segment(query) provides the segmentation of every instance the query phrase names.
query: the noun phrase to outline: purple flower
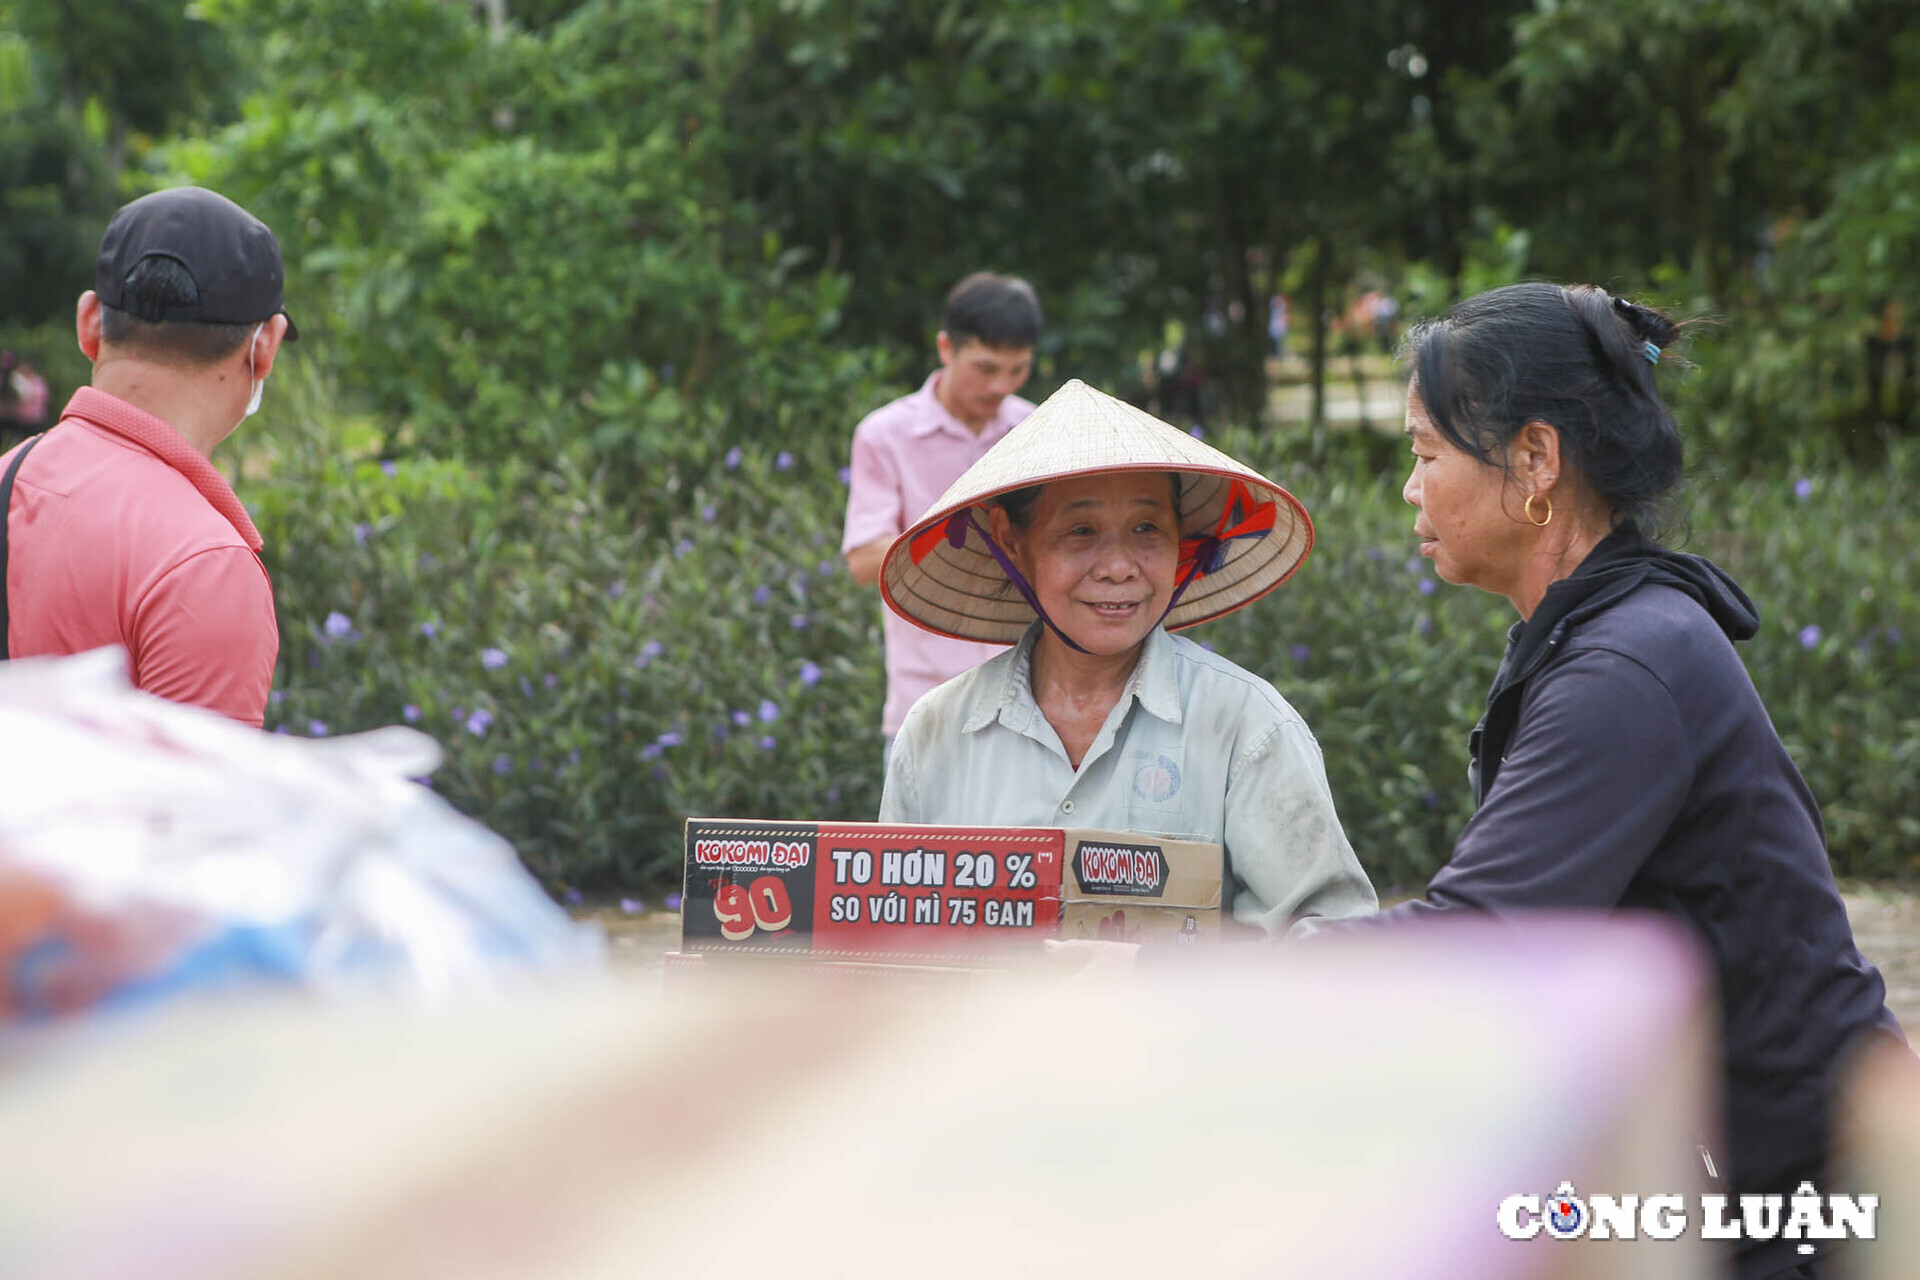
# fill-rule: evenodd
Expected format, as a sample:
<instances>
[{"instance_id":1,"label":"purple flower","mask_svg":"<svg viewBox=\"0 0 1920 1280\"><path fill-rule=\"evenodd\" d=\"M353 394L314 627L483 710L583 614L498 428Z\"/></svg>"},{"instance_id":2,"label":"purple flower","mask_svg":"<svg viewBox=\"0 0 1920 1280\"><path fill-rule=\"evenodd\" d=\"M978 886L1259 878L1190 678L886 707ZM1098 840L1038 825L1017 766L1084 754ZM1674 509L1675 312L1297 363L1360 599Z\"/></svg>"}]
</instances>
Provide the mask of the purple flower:
<instances>
[{"instance_id":1,"label":"purple flower","mask_svg":"<svg viewBox=\"0 0 1920 1280\"><path fill-rule=\"evenodd\" d=\"M353 629L353 625L349 617L337 611L328 613L323 625L325 633L331 637L338 638L347 636Z\"/></svg>"},{"instance_id":2,"label":"purple flower","mask_svg":"<svg viewBox=\"0 0 1920 1280\"><path fill-rule=\"evenodd\" d=\"M1423 616L1416 622L1416 628L1421 636L1430 636L1435 628L1431 616Z\"/></svg>"},{"instance_id":3,"label":"purple flower","mask_svg":"<svg viewBox=\"0 0 1920 1280\"><path fill-rule=\"evenodd\" d=\"M389 478L394 478L397 474L397 464L391 460L380 462L380 468L383 474Z\"/></svg>"},{"instance_id":4,"label":"purple flower","mask_svg":"<svg viewBox=\"0 0 1920 1280\"><path fill-rule=\"evenodd\" d=\"M674 546L673 550L675 557L682 557L693 549L693 544L691 540L683 537Z\"/></svg>"},{"instance_id":5,"label":"purple flower","mask_svg":"<svg viewBox=\"0 0 1920 1280\"><path fill-rule=\"evenodd\" d=\"M581 759L581 754L578 748L570 751L566 759L566 764L571 765L578 765Z\"/></svg>"},{"instance_id":6,"label":"purple flower","mask_svg":"<svg viewBox=\"0 0 1920 1280\"><path fill-rule=\"evenodd\" d=\"M487 733L494 719L492 713L484 708L476 710L466 719L464 727L472 736L481 737Z\"/></svg>"},{"instance_id":7,"label":"purple flower","mask_svg":"<svg viewBox=\"0 0 1920 1280\"><path fill-rule=\"evenodd\" d=\"M512 771L512 761L508 755L500 755L495 758L492 764L492 772L497 776L504 776Z\"/></svg>"},{"instance_id":8,"label":"purple flower","mask_svg":"<svg viewBox=\"0 0 1920 1280\"><path fill-rule=\"evenodd\" d=\"M556 675L552 673L548 673L543 676L542 681L543 687L550 691L557 687L558 680Z\"/></svg>"},{"instance_id":9,"label":"purple flower","mask_svg":"<svg viewBox=\"0 0 1920 1280\"><path fill-rule=\"evenodd\" d=\"M364 546L372 531L372 525L362 522L354 525L353 534L356 545Z\"/></svg>"},{"instance_id":10,"label":"purple flower","mask_svg":"<svg viewBox=\"0 0 1920 1280\"><path fill-rule=\"evenodd\" d=\"M277 706L283 703L286 695L284 690L277 689L270 691L270 703Z\"/></svg>"},{"instance_id":11,"label":"purple flower","mask_svg":"<svg viewBox=\"0 0 1920 1280\"><path fill-rule=\"evenodd\" d=\"M1198 642L1205 652L1216 652L1215 646L1209 641L1204 640Z\"/></svg>"},{"instance_id":12,"label":"purple flower","mask_svg":"<svg viewBox=\"0 0 1920 1280\"><path fill-rule=\"evenodd\" d=\"M643 645L641 651L642 655L650 659L659 656L664 650L663 644L656 639L651 639Z\"/></svg>"},{"instance_id":13,"label":"purple flower","mask_svg":"<svg viewBox=\"0 0 1920 1280\"><path fill-rule=\"evenodd\" d=\"M731 718L735 726L745 727L751 723L751 717L750 713L743 709L732 711Z\"/></svg>"},{"instance_id":14,"label":"purple flower","mask_svg":"<svg viewBox=\"0 0 1920 1280\"><path fill-rule=\"evenodd\" d=\"M1801 478L1794 484L1794 492L1798 500L1804 501L1811 497L1813 486L1811 480L1807 478Z\"/></svg>"},{"instance_id":15,"label":"purple flower","mask_svg":"<svg viewBox=\"0 0 1920 1280\"><path fill-rule=\"evenodd\" d=\"M419 566L423 569L431 569L436 567L437 562L434 556L430 553L422 553L419 559Z\"/></svg>"},{"instance_id":16,"label":"purple flower","mask_svg":"<svg viewBox=\"0 0 1920 1280\"><path fill-rule=\"evenodd\" d=\"M1891 645L1896 645L1900 644L1903 637L1903 631L1897 626L1888 626L1886 629L1886 640Z\"/></svg>"},{"instance_id":17,"label":"purple flower","mask_svg":"<svg viewBox=\"0 0 1920 1280\"><path fill-rule=\"evenodd\" d=\"M766 735L761 738L758 743L759 748L765 751L770 751L774 750L777 744L774 736L770 735Z\"/></svg>"},{"instance_id":18,"label":"purple flower","mask_svg":"<svg viewBox=\"0 0 1920 1280\"><path fill-rule=\"evenodd\" d=\"M519 681L519 686L523 696L529 699L533 698L533 689L530 681L528 677L523 675Z\"/></svg>"},{"instance_id":19,"label":"purple flower","mask_svg":"<svg viewBox=\"0 0 1920 1280\"><path fill-rule=\"evenodd\" d=\"M821 560L818 566L818 572L821 577L829 577L835 568L834 562L830 560Z\"/></svg>"},{"instance_id":20,"label":"purple flower","mask_svg":"<svg viewBox=\"0 0 1920 1280\"><path fill-rule=\"evenodd\" d=\"M466 714L463 708L456 707L452 711L452 718L454 722L458 723L466 718Z\"/></svg>"},{"instance_id":21,"label":"purple flower","mask_svg":"<svg viewBox=\"0 0 1920 1280\"><path fill-rule=\"evenodd\" d=\"M668 731L662 733L656 738L656 742L664 748L680 745L684 739L678 731Z\"/></svg>"},{"instance_id":22,"label":"purple flower","mask_svg":"<svg viewBox=\"0 0 1920 1280\"><path fill-rule=\"evenodd\" d=\"M422 711L417 705L409 703L404 705L402 709L403 719L409 723L418 722L422 717Z\"/></svg>"},{"instance_id":23,"label":"purple flower","mask_svg":"<svg viewBox=\"0 0 1920 1280\"><path fill-rule=\"evenodd\" d=\"M780 713L778 705L772 701L763 699L759 707L759 719L764 723L770 723L777 719Z\"/></svg>"},{"instance_id":24,"label":"purple flower","mask_svg":"<svg viewBox=\"0 0 1920 1280\"><path fill-rule=\"evenodd\" d=\"M1369 549L1366 556L1372 561L1377 562L1384 560L1386 552L1381 548L1376 546Z\"/></svg>"},{"instance_id":25,"label":"purple flower","mask_svg":"<svg viewBox=\"0 0 1920 1280\"><path fill-rule=\"evenodd\" d=\"M481 665L488 670L497 670L507 665L509 658L505 651L496 647L490 647L482 651L481 658Z\"/></svg>"},{"instance_id":26,"label":"purple flower","mask_svg":"<svg viewBox=\"0 0 1920 1280\"><path fill-rule=\"evenodd\" d=\"M290 730L284 725L279 725L274 728L272 732L276 735L288 735Z\"/></svg>"},{"instance_id":27,"label":"purple flower","mask_svg":"<svg viewBox=\"0 0 1920 1280\"><path fill-rule=\"evenodd\" d=\"M826 794L826 798L829 803L837 803L841 796L841 790L838 786L829 788Z\"/></svg>"},{"instance_id":28,"label":"purple flower","mask_svg":"<svg viewBox=\"0 0 1920 1280\"><path fill-rule=\"evenodd\" d=\"M421 623L419 627L419 632L423 637L432 638L436 636L438 631L438 626L436 622L429 621Z\"/></svg>"},{"instance_id":29,"label":"purple flower","mask_svg":"<svg viewBox=\"0 0 1920 1280\"><path fill-rule=\"evenodd\" d=\"M1798 641L1803 649L1811 650L1817 646L1822 637L1822 629L1816 624L1809 624L1798 633Z\"/></svg>"},{"instance_id":30,"label":"purple flower","mask_svg":"<svg viewBox=\"0 0 1920 1280\"><path fill-rule=\"evenodd\" d=\"M724 465L730 471L738 468L742 462L743 456L741 449L736 446L729 449L724 458Z\"/></svg>"},{"instance_id":31,"label":"purple flower","mask_svg":"<svg viewBox=\"0 0 1920 1280\"><path fill-rule=\"evenodd\" d=\"M702 507L701 514L703 521L709 523L713 523L717 517L717 510L713 504L707 504Z\"/></svg>"},{"instance_id":32,"label":"purple flower","mask_svg":"<svg viewBox=\"0 0 1920 1280\"><path fill-rule=\"evenodd\" d=\"M1195 423L1189 430L1189 435L1196 439L1204 440L1205 434L1203 427Z\"/></svg>"},{"instance_id":33,"label":"purple flower","mask_svg":"<svg viewBox=\"0 0 1920 1280\"><path fill-rule=\"evenodd\" d=\"M806 630L809 624L809 617L804 613L795 613L790 616L790 626L795 630Z\"/></svg>"},{"instance_id":34,"label":"purple flower","mask_svg":"<svg viewBox=\"0 0 1920 1280\"><path fill-rule=\"evenodd\" d=\"M309 720L308 730L310 737L324 737L329 735L329 729L326 723L317 719Z\"/></svg>"},{"instance_id":35,"label":"purple flower","mask_svg":"<svg viewBox=\"0 0 1920 1280\"><path fill-rule=\"evenodd\" d=\"M816 686L821 677L821 668L815 663L809 660L803 662L799 670L799 678L803 686L810 687Z\"/></svg>"},{"instance_id":36,"label":"purple flower","mask_svg":"<svg viewBox=\"0 0 1920 1280\"><path fill-rule=\"evenodd\" d=\"M668 911L677 911L681 909L683 899L680 893L674 892L666 895L663 903Z\"/></svg>"},{"instance_id":37,"label":"purple flower","mask_svg":"<svg viewBox=\"0 0 1920 1280\"><path fill-rule=\"evenodd\" d=\"M566 887L563 893L564 900L568 905L577 907L583 904L584 900L583 896L576 888Z\"/></svg>"},{"instance_id":38,"label":"purple flower","mask_svg":"<svg viewBox=\"0 0 1920 1280\"><path fill-rule=\"evenodd\" d=\"M626 584L622 581L616 580L607 587L605 591L606 596L611 599L617 599L622 597L626 590Z\"/></svg>"},{"instance_id":39,"label":"purple flower","mask_svg":"<svg viewBox=\"0 0 1920 1280\"><path fill-rule=\"evenodd\" d=\"M776 455L775 464L777 470L784 471L790 469L794 462L794 456L788 451L782 450Z\"/></svg>"},{"instance_id":40,"label":"purple flower","mask_svg":"<svg viewBox=\"0 0 1920 1280\"><path fill-rule=\"evenodd\" d=\"M663 765L655 767L651 772L652 779L658 782L666 782L670 776L669 770Z\"/></svg>"},{"instance_id":41,"label":"purple flower","mask_svg":"<svg viewBox=\"0 0 1920 1280\"><path fill-rule=\"evenodd\" d=\"M715 721L711 731L712 737L717 741L723 741L729 736L730 726L726 720Z\"/></svg>"},{"instance_id":42,"label":"purple flower","mask_svg":"<svg viewBox=\"0 0 1920 1280\"><path fill-rule=\"evenodd\" d=\"M850 484L851 472L849 467L842 467L837 471L838 478L843 485Z\"/></svg>"},{"instance_id":43,"label":"purple flower","mask_svg":"<svg viewBox=\"0 0 1920 1280\"><path fill-rule=\"evenodd\" d=\"M752 594L752 602L757 606L764 606L769 602L771 594L770 588L763 584L756 587Z\"/></svg>"},{"instance_id":44,"label":"purple flower","mask_svg":"<svg viewBox=\"0 0 1920 1280\"><path fill-rule=\"evenodd\" d=\"M1303 643L1296 643L1290 647L1290 656L1295 666L1303 666L1309 661L1311 654L1310 646Z\"/></svg>"},{"instance_id":45,"label":"purple flower","mask_svg":"<svg viewBox=\"0 0 1920 1280\"><path fill-rule=\"evenodd\" d=\"M1417 585L1420 594L1429 596L1435 593L1436 587L1434 579L1422 577L1419 581Z\"/></svg>"},{"instance_id":46,"label":"purple flower","mask_svg":"<svg viewBox=\"0 0 1920 1280\"><path fill-rule=\"evenodd\" d=\"M646 904L641 900L622 897L619 904L624 914L633 915L643 913L646 909Z\"/></svg>"},{"instance_id":47,"label":"purple flower","mask_svg":"<svg viewBox=\"0 0 1920 1280\"><path fill-rule=\"evenodd\" d=\"M640 752L640 759L645 760L653 760L658 758L662 753L664 749L660 743L656 742L644 746Z\"/></svg>"}]
</instances>

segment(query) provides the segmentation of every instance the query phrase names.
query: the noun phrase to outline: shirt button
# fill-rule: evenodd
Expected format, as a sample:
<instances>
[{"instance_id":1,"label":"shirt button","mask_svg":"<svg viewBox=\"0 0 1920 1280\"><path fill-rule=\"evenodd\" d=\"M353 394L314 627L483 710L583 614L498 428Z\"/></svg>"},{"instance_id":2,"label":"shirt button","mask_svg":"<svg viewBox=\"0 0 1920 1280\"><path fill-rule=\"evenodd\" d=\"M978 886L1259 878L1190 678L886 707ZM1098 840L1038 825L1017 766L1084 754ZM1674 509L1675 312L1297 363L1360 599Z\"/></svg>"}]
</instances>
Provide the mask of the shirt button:
<instances>
[{"instance_id":1,"label":"shirt button","mask_svg":"<svg viewBox=\"0 0 1920 1280\"><path fill-rule=\"evenodd\" d=\"M1071 814L1075 808L1075 803L1070 799L1063 801L1060 807L1063 813Z\"/></svg>"}]
</instances>

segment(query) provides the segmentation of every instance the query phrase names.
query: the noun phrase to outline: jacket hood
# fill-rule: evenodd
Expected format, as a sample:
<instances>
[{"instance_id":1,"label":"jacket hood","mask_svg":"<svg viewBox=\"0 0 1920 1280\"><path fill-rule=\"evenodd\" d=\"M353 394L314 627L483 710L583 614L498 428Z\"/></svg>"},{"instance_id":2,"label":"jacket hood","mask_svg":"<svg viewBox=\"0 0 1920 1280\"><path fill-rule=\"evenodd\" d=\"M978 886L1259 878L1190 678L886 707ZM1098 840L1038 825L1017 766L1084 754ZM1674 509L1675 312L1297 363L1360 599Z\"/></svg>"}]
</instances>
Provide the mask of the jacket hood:
<instances>
[{"instance_id":1,"label":"jacket hood","mask_svg":"<svg viewBox=\"0 0 1920 1280\"><path fill-rule=\"evenodd\" d=\"M1630 522L1603 539L1572 574L1548 587L1532 617L1515 627L1508 652L1489 698L1527 678L1549 649L1549 641L1559 632L1599 614L1645 583L1664 585L1683 591L1702 606L1731 641L1750 639L1758 631L1759 611L1741 587L1724 571L1703 556L1675 551L1644 538Z\"/></svg>"}]
</instances>

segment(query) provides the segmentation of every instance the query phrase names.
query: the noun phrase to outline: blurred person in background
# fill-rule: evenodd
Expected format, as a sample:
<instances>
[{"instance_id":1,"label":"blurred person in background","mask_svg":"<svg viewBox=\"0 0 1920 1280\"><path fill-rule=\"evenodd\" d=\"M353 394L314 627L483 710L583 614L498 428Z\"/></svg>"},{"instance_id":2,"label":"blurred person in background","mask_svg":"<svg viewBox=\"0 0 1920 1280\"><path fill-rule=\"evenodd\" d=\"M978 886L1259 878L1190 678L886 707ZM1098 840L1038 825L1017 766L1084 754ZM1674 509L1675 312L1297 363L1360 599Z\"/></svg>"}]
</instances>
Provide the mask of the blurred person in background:
<instances>
[{"instance_id":1,"label":"blurred person in background","mask_svg":"<svg viewBox=\"0 0 1920 1280\"><path fill-rule=\"evenodd\" d=\"M31 433L44 420L48 391L46 382L31 365L22 360L13 351L0 351L0 437L8 432Z\"/></svg>"},{"instance_id":2,"label":"blurred person in background","mask_svg":"<svg viewBox=\"0 0 1920 1280\"><path fill-rule=\"evenodd\" d=\"M258 407L282 340L297 336L284 308L281 252L270 229L231 201L199 187L155 192L120 209L107 228L98 257L95 288L80 295L75 319L79 346L93 365L92 384L77 391L54 427L0 457L1 560L0 637L7 657L70 654L114 644L126 649L135 686L173 701L199 705L257 727L263 722L279 641L270 580L259 556L261 536L210 455Z\"/></svg>"},{"instance_id":3,"label":"blurred person in background","mask_svg":"<svg viewBox=\"0 0 1920 1280\"><path fill-rule=\"evenodd\" d=\"M1171 836L1224 846L1227 861L1223 907L1239 923L1279 936L1302 916L1341 917L1374 911L1376 897L1341 828L1316 740L1300 716L1268 682L1171 631L1233 612L1279 586L1308 555L1313 530L1304 508L1284 489L1202 442L1131 406L1073 380L960 479L887 555L881 586L888 605L915 624L949 636L1016 644L997 657L928 694L908 715L891 755L879 817L884 822L1003 826L1082 826Z\"/></svg>"},{"instance_id":4,"label":"blurred person in background","mask_svg":"<svg viewBox=\"0 0 1920 1280\"><path fill-rule=\"evenodd\" d=\"M1286 294L1276 292L1270 297L1268 313L1269 354L1276 359L1283 358L1290 329L1291 304Z\"/></svg>"},{"instance_id":5,"label":"blurred person in background","mask_svg":"<svg viewBox=\"0 0 1920 1280\"><path fill-rule=\"evenodd\" d=\"M1036 293L1023 279L981 272L964 277L948 294L936 343L940 365L915 392L875 410L860 422L854 432L842 550L855 581L870 588L877 582L883 558L894 538L921 515L955 480L1033 410L1033 404L1015 394L1029 378L1044 319ZM887 687L881 725L888 751L911 706L931 689L1002 651L999 647L928 634L883 609L883 634Z\"/></svg>"},{"instance_id":6,"label":"blurred person in background","mask_svg":"<svg viewBox=\"0 0 1920 1280\"><path fill-rule=\"evenodd\" d=\"M1724 1039L1724 1151L1702 1150L1706 1171L1723 1193L1792 1195L1803 1180L1830 1192L1830 1113L1846 1046L1865 1034L1900 1037L1879 972L1859 953L1831 870L1820 814L1733 646L1757 632L1757 610L1735 582L1705 558L1673 551L1645 536L1682 474L1682 439L1656 385L1655 370L1678 328L1665 314L1594 289L1532 282L1471 297L1408 337L1412 379L1405 423L1414 461L1403 495L1416 510L1412 530L1442 579L1507 597L1519 615L1468 752L1475 813L1422 899L1320 932L1399 928L1462 913L1563 909L1660 911L1684 923L1708 951L1718 978ZM1819 1276L1818 1263L1797 1256L1798 1240L1742 1241L1736 1267L1741 1278Z\"/></svg>"}]
</instances>

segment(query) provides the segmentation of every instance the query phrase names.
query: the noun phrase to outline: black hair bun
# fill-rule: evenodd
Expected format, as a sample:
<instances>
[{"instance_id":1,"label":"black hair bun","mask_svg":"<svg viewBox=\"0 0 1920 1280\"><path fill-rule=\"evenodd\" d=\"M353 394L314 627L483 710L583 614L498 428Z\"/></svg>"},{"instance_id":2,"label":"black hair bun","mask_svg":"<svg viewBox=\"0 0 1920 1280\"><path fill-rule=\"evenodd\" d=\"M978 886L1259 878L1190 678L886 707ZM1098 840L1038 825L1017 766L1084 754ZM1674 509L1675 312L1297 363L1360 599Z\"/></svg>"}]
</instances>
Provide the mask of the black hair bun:
<instances>
[{"instance_id":1,"label":"black hair bun","mask_svg":"<svg viewBox=\"0 0 1920 1280\"><path fill-rule=\"evenodd\" d=\"M1612 299L1614 308L1638 340L1651 342L1663 350L1672 343L1680 332L1680 326L1662 311L1616 296Z\"/></svg>"}]
</instances>

